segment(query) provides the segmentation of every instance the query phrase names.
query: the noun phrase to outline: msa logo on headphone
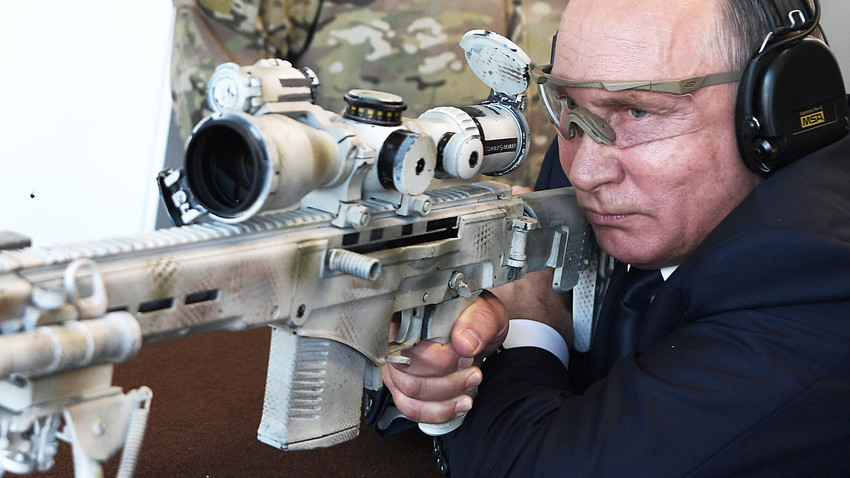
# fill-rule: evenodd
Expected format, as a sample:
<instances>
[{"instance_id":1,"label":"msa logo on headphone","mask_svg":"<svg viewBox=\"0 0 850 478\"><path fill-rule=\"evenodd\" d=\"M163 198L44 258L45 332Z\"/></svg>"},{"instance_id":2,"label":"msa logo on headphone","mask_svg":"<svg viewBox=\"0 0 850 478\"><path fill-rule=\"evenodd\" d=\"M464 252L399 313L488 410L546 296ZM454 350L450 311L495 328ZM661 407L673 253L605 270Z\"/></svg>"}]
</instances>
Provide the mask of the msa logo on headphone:
<instances>
[{"instance_id":1,"label":"msa logo on headphone","mask_svg":"<svg viewBox=\"0 0 850 478\"><path fill-rule=\"evenodd\" d=\"M846 118L842 118L841 123L836 115L836 110L841 108L836 108L836 102L829 101L822 104L816 105L796 112L799 119L798 129L791 134L795 134L807 133L814 128L829 126L835 124L836 131L840 133L842 121L846 126ZM842 134L836 138L842 137ZM829 144L830 141L823 144Z\"/></svg>"},{"instance_id":2,"label":"msa logo on headphone","mask_svg":"<svg viewBox=\"0 0 850 478\"><path fill-rule=\"evenodd\" d=\"M848 104L842 76L836 60L829 48L824 42L809 35L818 27L820 15L818 0L812 5L806 0L774 3L762 0L762 4L771 23L772 31L765 40L761 49L751 60L744 72L739 89L736 112L738 146L744 161L751 170L766 176L797 159L840 139L848 133Z\"/></svg>"},{"instance_id":3,"label":"msa logo on headphone","mask_svg":"<svg viewBox=\"0 0 850 478\"><path fill-rule=\"evenodd\" d=\"M804 129L816 126L820 124L826 123L826 120L824 112L823 107L819 107L817 108L813 108L814 112L809 112L813 110L804 111L801 115L800 122L801 120L801 128Z\"/></svg>"}]
</instances>

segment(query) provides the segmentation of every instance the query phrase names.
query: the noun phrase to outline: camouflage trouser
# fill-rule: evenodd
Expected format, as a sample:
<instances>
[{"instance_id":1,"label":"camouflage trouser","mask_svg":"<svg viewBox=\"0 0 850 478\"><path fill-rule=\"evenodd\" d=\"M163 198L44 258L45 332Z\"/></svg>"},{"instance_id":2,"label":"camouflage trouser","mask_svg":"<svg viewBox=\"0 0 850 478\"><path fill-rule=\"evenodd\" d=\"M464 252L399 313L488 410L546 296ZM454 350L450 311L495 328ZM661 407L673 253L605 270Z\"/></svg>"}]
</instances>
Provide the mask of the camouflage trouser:
<instances>
[{"instance_id":1,"label":"camouflage trouser","mask_svg":"<svg viewBox=\"0 0 850 478\"><path fill-rule=\"evenodd\" d=\"M206 115L205 84L216 64L229 61L244 65L266 57L286 58L298 66L308 66L316 72L321 82L318 103L326 109L339 112L344 108L343 95L352 88L366 88L386 91L402 96L408 106L404 116L414 117L434 106L464 106L485 99L490 91L467 67L458 40L468 30L483 28L498 32L514 40L536 63L548 63L552 38L567 0L482 0L475 2L426 0L174 0L177 10L172 58L172 88L174 99L174 115L181 138L187 138L193 126ZM515 184L532 185L544 151L554 135L538 101L536 88L529 88L529 107L526 112L532 132L531 154L524 167L502 179Z\"/></svg>"}]
</instances>

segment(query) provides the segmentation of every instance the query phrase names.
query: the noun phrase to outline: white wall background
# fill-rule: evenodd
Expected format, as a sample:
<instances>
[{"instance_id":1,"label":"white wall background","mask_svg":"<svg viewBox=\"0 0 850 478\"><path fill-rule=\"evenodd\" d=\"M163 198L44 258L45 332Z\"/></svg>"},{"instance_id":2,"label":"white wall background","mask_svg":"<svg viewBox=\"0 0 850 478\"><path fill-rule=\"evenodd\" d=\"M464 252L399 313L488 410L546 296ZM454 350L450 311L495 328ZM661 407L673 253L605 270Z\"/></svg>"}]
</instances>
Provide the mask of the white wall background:
<instances>
[{"instance_id":1,"label":"white wall background","mask_svg":"<svg viewBox=\"0 0 850 478\"><path fill-rule=\"evenodd\" d=\"M0 230L13 230L30 236L38 246L139 233L153 228L159 200L154 178L162 166L170 114L168 72L173 16L171 0L132 2L125 0L87 0L79 2L46 0L9 2L0 17L0 105ZM850 7L849 0L821 0L823 10L822 23L845 74L845 81L850 91Z\"/></svg>"},{"instance_id":2,"label":"white wall background","mask_svg":"<svg viewBox=\"0 0 850 478\"><path fill-rule=\"evenodd\" d=\"M162 164L170 115L168 68L173 20L172 0L147 0L141 3L124 0L87 0L79 2L45 0L8 2L0 18L0 180L0 230L12 230L30 236L37 244L44 245L131 234L152 229L158 198L154 179Z\"/></svg>"},{"instance_id":3,"label":"white wall background","mask_svg":"<svg viewBox=\"0 0 850 478\"><path fill-rule=\"evenodd\" d=\"M822 8L821 19L821 24L826 34L827 39L838 59L844 78L847 91L850 92L850 1L846 0L819 0Z\"/></svg>"}]
</instances>

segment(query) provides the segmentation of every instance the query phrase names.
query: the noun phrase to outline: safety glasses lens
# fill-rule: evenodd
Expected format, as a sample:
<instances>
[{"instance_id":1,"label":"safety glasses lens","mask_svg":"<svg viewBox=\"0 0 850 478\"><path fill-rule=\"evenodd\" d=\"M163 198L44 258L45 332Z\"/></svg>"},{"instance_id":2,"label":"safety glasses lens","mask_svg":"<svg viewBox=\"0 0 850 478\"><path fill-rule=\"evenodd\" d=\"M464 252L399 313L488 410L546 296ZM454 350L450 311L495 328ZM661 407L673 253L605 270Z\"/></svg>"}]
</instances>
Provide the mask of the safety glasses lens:
<instances>
[{"instance_id":1,"label":"safety glasses lens","mask_svg":"<svg viewBox=\"0 0 850 478\"><path fill-rule=\"evenodd\" d=\"M644 91L620 91L610 92L600 88L577 88L558 85L556 81L539 82L541 100L551 121L563 138L572 139L578 134L586 133L597 142L623 148L682 135L697 131L702 127L702 115L692 95L681 95Z\"/></svg>"}]
</instances>

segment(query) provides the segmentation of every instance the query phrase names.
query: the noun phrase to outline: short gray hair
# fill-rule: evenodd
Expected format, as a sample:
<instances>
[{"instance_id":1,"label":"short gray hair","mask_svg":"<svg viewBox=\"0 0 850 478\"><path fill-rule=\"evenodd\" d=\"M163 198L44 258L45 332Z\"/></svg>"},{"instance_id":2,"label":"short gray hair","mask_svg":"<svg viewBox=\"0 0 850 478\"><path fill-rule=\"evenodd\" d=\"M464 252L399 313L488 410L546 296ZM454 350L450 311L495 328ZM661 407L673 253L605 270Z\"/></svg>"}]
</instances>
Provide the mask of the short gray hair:
<instances>
[{"instance_id":1,"label":"short gray hair","mask_svg":"<svg viewBox=\"0 0 850 478\"><path fill-rule=\"evenodd\" d=\"M749 61L758 50L771 29L766 13L760 4L758 0L718 0L719 15L716 16L717 22L713 31L715 35L713 42L718 51L719 57L725 61L730 72L744 69Z\"/></svg>"}]
</instances>

